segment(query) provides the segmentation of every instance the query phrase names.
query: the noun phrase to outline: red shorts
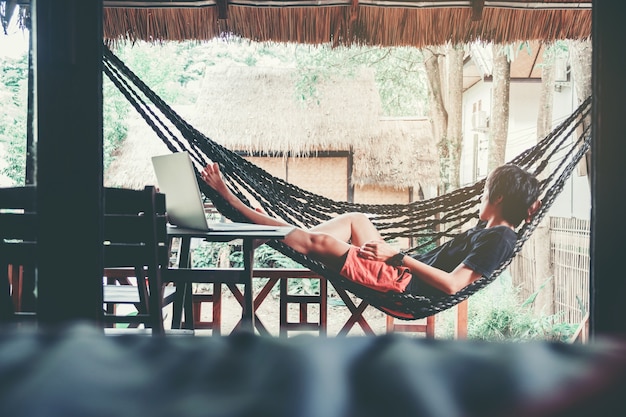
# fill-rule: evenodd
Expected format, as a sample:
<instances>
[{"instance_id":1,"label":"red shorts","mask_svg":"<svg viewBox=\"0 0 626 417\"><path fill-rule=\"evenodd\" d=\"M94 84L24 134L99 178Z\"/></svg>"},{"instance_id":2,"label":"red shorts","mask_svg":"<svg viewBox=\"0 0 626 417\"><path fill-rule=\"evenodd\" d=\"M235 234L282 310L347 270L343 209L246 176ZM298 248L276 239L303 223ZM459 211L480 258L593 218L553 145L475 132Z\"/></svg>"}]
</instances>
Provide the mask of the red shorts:
<instances>
[{"instance_id":1,"label":"red shorts","mask_svg":"<svg viewBox=\"0 0 626 417\"><path fill-rule=\"evenodd\" d=\"M370 260L359 257L359 248L353 245L349 250L344 264L340 272L341 275L347 279L375 290L383 292L403 292L412 278L410 271L405 267L394 267L387 264L385 262Z\"/></svg>"}]
</instances>

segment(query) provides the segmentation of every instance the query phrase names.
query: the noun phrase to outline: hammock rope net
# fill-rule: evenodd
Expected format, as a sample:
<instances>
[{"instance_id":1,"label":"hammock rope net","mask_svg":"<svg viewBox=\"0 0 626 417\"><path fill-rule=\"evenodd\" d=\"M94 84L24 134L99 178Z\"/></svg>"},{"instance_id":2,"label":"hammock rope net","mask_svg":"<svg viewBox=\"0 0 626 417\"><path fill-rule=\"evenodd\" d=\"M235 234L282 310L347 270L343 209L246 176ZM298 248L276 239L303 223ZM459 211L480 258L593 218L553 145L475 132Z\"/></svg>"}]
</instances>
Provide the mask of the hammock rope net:
<instances>
[{"instance_id":1,"label":"hammock rope net","mask_svg":"<svg viewBox=\"0 0 626 417\"><path fill-rule=\"evenodd\" d=\"M362 204L333 200L305 190L274 176L203 134L184 120L105 46L103 71L172 152L187 151L193 160L200 189L222 215L233 221L246 222L244 218L200 179L200 171L210 161L218 162L224 177L232 191L251 207L261 207L267 214L278 217L297 226L307 228L345 212L359 212L368 214L386 241L406 237L411 244L406 253L417 254L454 236L477 223L479 203L485 179L437 197L405 204ZM278 241L267 242L270 246L327 279L334 285L347 290L367 303L396 318L410 320L427 317L452 307L490 283L504 271L544 217L567 180L590 147L590 126L584 123L591 110L590 96L568 117L538 143L509 161L535 174L541 181L541 206L530 222L523 225L517 230L518 240L512 256L503 262L491 276L484 276L455 294L435 297L403 293L381 293L350 281L324 265L292 249Z\"/></svg>"}]
</instances>

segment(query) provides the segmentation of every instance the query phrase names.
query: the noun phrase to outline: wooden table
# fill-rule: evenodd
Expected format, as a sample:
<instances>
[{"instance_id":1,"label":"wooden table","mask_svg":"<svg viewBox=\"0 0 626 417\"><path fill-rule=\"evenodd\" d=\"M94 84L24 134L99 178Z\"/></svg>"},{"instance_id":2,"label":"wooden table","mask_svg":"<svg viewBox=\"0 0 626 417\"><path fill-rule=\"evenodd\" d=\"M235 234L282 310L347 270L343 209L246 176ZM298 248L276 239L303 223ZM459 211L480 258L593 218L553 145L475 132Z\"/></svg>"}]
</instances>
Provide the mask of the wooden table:
<instances>
[{"instance_id":1,"label":"wooden table","mask_svg":"<svg viewBox=\"0 0 626 417\"><path fill-rule=\"evenodd\" d=\"M252 283L253 276L254 240L260 240L283 239L294 227L265 227L243 223L227 223L224 229L207 231L168 226L168 233L170 245L174 238L181 238L178 268L170 268L165 275L164 279L176 283L176 294L172 322L172 328L180 328L181 316L179 306L183 307L185 315L185 328L193 329L192 282L212 282L206 277L202 277L203 271L193 269L190 262L190 247L191 239L196 238L211 242L228 242L239 239L243 240L243 253L244 269L241 273L233 269L232 275L235 282L244 284L244 300L242 314L241 330L246 330L254 332L255 326L253 290Z\"/></svg>"}]
</instances>

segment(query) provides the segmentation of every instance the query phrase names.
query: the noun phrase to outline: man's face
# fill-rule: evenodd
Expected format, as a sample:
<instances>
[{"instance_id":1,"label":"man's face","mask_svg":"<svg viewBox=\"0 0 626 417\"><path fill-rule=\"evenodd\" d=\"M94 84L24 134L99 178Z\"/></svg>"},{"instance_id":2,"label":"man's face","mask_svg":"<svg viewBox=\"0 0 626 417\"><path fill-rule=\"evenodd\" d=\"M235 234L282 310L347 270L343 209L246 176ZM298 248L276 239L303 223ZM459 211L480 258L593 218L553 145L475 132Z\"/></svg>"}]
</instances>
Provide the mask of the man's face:
<instances>
[{"instance_id":1,"label":"man's face","mask_svg":"<svg viewBox=\"0 0 626 417\"><path fill-rule=\"evenodd\" d=\"M491 206L489 202L489 194L487 184L486 184L482 194L480 202L479 215L479 219L482 220L487 220L488 216L490 212L490 208Z\"/></svg>"},{"instance_id":2,"label":"man's face","mask_svg":"<svg viewBox=\"0 0 626 417\"><path fill-rule=\"evenodd\" d=\"M485 221L489 220L493 216L496 205L490 202L489 185L489 177L486 182L480 202L479 215L479 219Z\"/></svg>"}]
</instances>

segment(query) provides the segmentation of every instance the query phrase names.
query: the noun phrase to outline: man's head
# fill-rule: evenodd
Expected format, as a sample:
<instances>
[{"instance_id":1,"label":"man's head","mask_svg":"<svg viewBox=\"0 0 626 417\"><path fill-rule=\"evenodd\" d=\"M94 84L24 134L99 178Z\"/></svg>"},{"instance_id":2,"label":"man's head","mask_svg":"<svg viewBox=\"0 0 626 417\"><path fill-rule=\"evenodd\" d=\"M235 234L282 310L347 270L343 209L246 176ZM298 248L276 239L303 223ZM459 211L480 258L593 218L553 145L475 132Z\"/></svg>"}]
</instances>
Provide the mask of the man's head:
<instances>
[{"instance_id":1,"label":"man's head","mask_svg":"<svg viewBox=\"0 0 626 417\"><path fill-rule=\"evenodd\" d=\"M489 203L494 203L500 201L502 217L513 226L516 227L534 211L538 208L536 204L538 200L540 191L539 186L539 181L531 174L516 165L510 164L505 164L493 170L488 177L485 186L485 190L487 194Z\"/></svg>"}]
</instances>

